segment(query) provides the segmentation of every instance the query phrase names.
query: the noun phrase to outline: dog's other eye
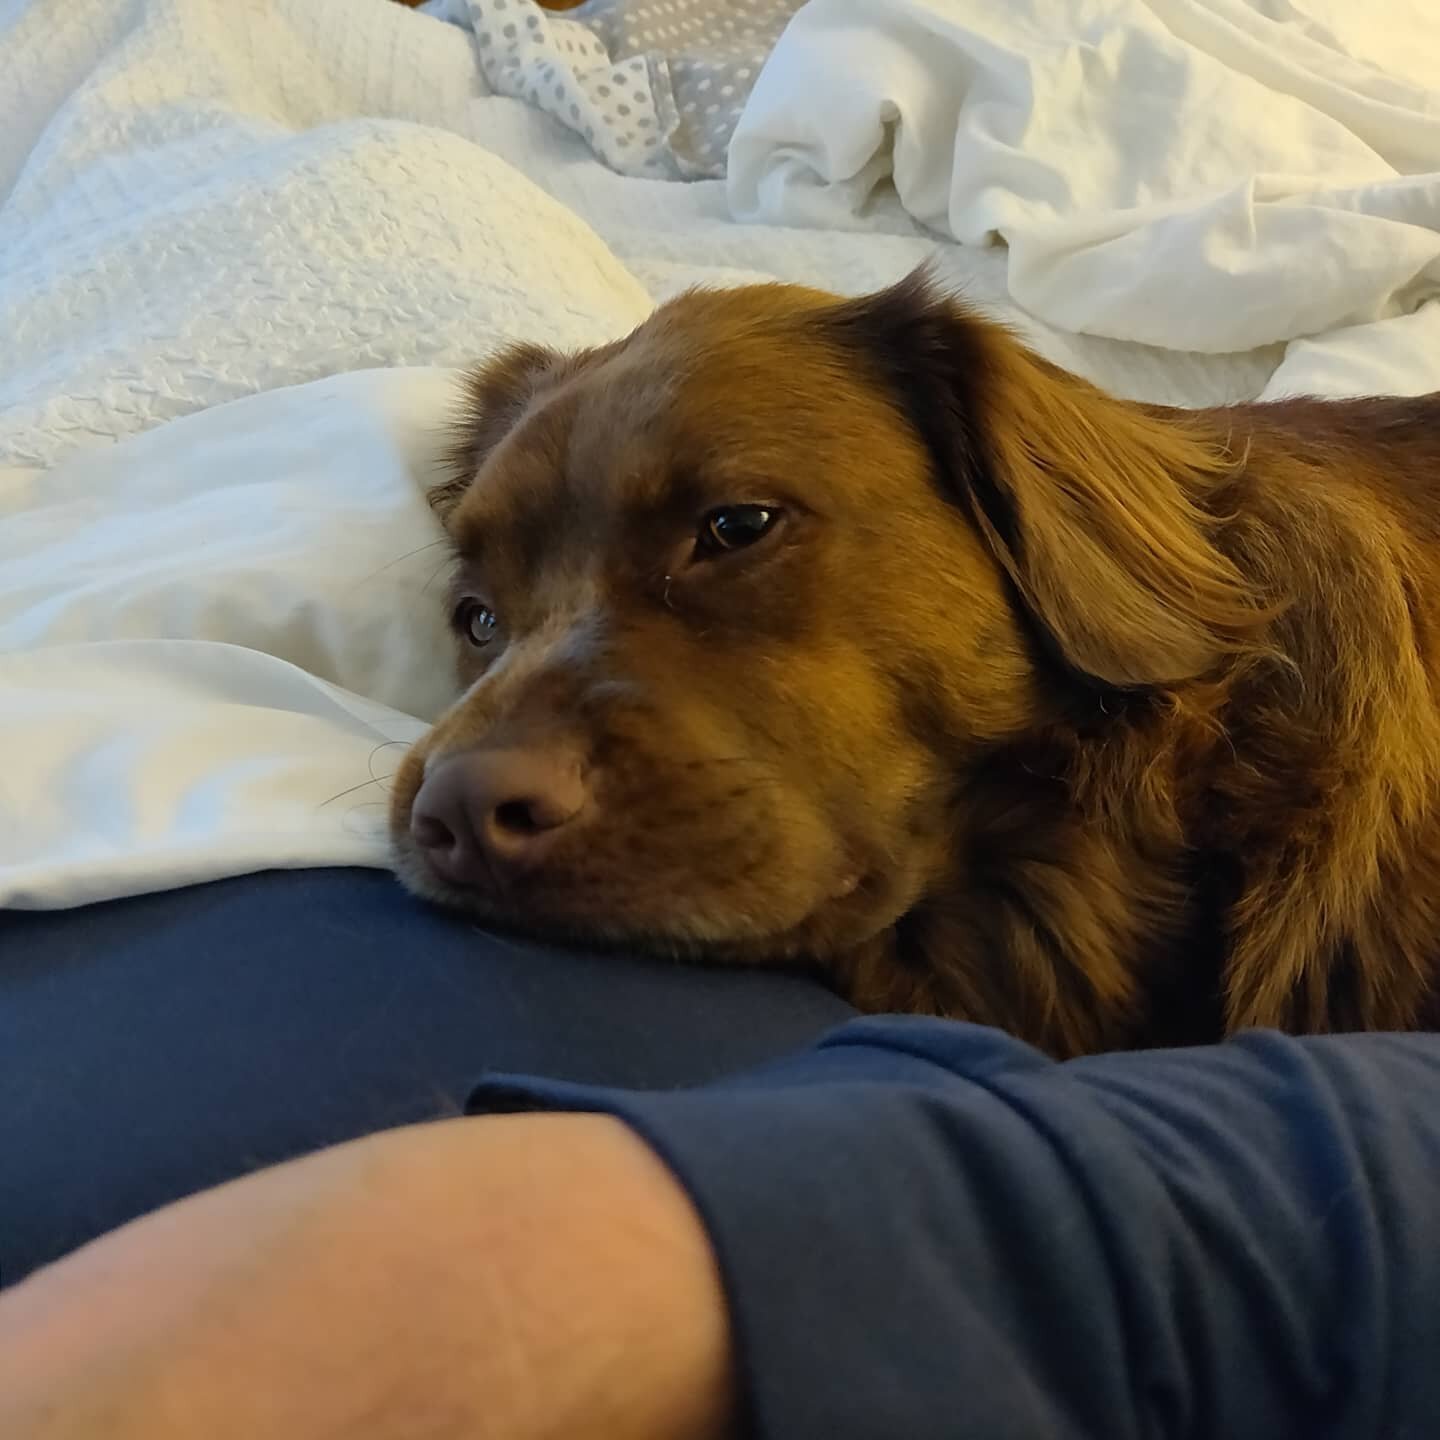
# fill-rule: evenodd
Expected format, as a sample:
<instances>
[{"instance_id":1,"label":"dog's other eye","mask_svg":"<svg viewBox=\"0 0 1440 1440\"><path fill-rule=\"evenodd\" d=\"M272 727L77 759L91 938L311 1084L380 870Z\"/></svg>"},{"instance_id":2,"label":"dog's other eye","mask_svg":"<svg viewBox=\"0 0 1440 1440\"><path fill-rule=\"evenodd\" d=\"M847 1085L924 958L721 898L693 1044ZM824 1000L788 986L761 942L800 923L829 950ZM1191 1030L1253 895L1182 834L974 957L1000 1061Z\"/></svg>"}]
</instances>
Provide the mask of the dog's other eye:
<instances>
[{"instance_id":1,"label":"dog's other eye","mask_svg":"<svg viewBox=\"0 0 1440 1440\"><path fill-rule=\"evenodd\" d=\"M497 630L498 618L492 609L476 599L465 599L455 608L454 623L456 629L474 648L482 648L491 643Z\"/></svg>"},{"instance_id":2,"label":"dog's other eye","mask_svg":"<svg viewBox=\"0 0 1440 1440\"><path fill-rule=\"evenodd\" d=\"M781 513L778 507L758 504L741 504L716 508L703 517L696 542L696 556L702 558L749 547L764 537L779 520Z\"/></svg>"}]
</instances>

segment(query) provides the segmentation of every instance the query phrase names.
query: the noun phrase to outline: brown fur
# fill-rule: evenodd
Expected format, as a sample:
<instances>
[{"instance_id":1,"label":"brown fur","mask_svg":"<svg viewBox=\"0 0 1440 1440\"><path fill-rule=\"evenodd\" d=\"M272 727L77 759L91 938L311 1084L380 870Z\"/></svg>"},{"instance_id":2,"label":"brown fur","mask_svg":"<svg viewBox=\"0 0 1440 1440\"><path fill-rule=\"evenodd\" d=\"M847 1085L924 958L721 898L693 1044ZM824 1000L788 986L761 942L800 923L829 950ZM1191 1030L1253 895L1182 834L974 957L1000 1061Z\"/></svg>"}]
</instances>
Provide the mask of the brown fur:
<instances>
[{"instance_id":1,"label":"brown fur","mask_svg":"<svg viewBox=\"0 0 1440 1440\"><path fill-rule=\"evenodd\" d=\"M682 296L622 343L568 358L522 346L475 375L453 481L434 495L458 552L457 595L482 597L502 618L493 655L461 654L466 694L406 759L392 802L399 873L421 894L520 927L740 961L815 963L862 1007L940 1013L1003 1026L1058 1054L1211 1038L1245 1025L1312 1031L1434 1024L1440 941L1440 397L1172 411L1120 401L1053 367L919 279L855 302L782 286ZM428 757L553 734L584 747L594 802L542 869L462 893L431 874L407 837L408 815ZM754 549L694 562L692 538L710 507L751 501L782 506L784 523Z\"/></svg>"}]
</instances>

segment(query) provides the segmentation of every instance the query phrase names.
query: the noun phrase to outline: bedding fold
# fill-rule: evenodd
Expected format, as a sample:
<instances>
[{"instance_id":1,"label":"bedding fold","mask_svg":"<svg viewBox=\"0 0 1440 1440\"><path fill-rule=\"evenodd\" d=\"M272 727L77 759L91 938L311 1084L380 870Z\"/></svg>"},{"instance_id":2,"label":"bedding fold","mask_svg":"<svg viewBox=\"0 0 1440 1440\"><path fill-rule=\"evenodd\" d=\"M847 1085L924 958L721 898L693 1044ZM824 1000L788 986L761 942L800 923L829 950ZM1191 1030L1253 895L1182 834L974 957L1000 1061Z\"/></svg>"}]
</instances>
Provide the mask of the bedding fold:
<instances>
[{"instance_id":1,"label":"bedding fold","mask_svg":"<svg viewBox=\"0 0 1440 1440\"><path fill-rule=\"evenodd\" d=\"M732 139L727 194L737 219L788 225L855 228L890 185L916 220L969 246L1005 245L1012 299L1041 319L1066 330L1176 349L1221 353L1346 330L1352 373L1357 327L1420 313L1440 289L1440 12L1416 0L1385 0L1349 7L1330 0L1006 0L809 0L785 32L757 83ZM1360 370L1408 390L1440 388L1439 344L1421 373L1403 375L1389 350ZM1311 347L1301 359L1315 385L1326 385L1324 359ZM1280 374L1275 389L1292 388L1298 373Z\"/></svg>"}]
</instances>

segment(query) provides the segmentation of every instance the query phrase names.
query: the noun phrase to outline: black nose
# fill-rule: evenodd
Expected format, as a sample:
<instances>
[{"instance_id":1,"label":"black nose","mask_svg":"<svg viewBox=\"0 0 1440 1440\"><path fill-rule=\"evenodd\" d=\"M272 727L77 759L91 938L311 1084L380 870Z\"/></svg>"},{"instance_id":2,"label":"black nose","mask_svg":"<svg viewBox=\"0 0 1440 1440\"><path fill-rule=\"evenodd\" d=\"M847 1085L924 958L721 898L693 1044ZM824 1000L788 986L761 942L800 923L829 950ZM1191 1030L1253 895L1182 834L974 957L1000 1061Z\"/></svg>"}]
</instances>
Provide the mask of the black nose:
<instances>
[{"instance_id":1,"label":"black nose","mask_svg":"<svg viewBox=\"0 0 1440 1440\"><path fill-rule=\"evenodd\" d=\"M410 835L439 875L453 883L468 886L481 885L497 871L535 868L543 864L559 833L584 809L589 797L580 757L566 748L548 748L464 751L445 757L428 770L413 803Z\"/></svg>"}]
</instances>

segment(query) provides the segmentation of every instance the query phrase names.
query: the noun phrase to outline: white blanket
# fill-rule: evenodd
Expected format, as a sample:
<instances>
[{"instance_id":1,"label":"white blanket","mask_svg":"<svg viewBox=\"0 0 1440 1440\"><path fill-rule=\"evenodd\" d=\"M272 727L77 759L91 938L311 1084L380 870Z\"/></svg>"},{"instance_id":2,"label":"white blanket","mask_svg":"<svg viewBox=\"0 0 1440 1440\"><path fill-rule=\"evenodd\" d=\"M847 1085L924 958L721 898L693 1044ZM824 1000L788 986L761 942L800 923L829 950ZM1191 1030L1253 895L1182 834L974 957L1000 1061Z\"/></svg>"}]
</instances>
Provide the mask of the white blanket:
<instances>
[{"instance_id":1,"label":"white blanket","mask_svg":"<svg viewBox=\"0 0 1440 1440\"><path fill-rule=\"evenodd\" d=\"M622 335L649 311L647 293L579 219L490 152L449 130L385 116L462 120L476 82L473 61L450 27L396 12L396 25L381 4L222 3L218 0L61 0L18 7L0 36L0 461L49 464L76 443L137 432L159 421L247 394L363 366L464 362L504 339L545 335L565 347Z\"/></svg>"},{"instance_id":2,"label":"white blanket","mask_svg":"<svg viewBox=\"0 0 1440 1440\"><path fill-rule=\"evenodd\" d=\"M1189 350L1224 352L1320 336L1288 357L1271 390L1440 390L1440 183L1440 6L1429 0L808 0L779 42L743 113L730 148L729 198L737 218L833 228L859 224L890 181L907 211L926 226L971 245L1005 242L1011 296L1035 315L1067 330Z\"/></svg>"},{"instance_id":3,"label":"white blanket","mask_svg":"<svg viewBox=\"0 0 1440 1440\"><path fill-rule=\"evenodd\" d=\"M487 92L467 34L384 0L12 0L0 6L0 756L0 904L62 906L273 866L384 863L385 776L451 689L436 526L422 499L452 401L452 368L515 336L574 346L625 332L662 296L688 284L773 276L857 291L891 282L938 249L899 208L878 206L866 234L735 224L719 181L685 186L617 177L545 115ZM1220 360L1066 335L1015 315L1052 357L1124 392L1159 401L1210 403L1253 397L1272 374L1273 350ZM997 254L939 245L943 273L1003 309L1003 267Z\"/></svg>"},{"instance_id":4,"label":"white blanket","mask_svg":"<svg viewBox=\"0 0 1440 1440\"><path fill-rule=\"evenodd\" d=\"M0 471L0 712L0 815L0 905L62 905L279 865L384 863L385 776L452 690L453 655L444 624L446 553L422 492L434 478L455 376L444 370L365 371L256 396L163 426L120 446L81 452L53 471Z\"/></svg>"}]
</instances>

